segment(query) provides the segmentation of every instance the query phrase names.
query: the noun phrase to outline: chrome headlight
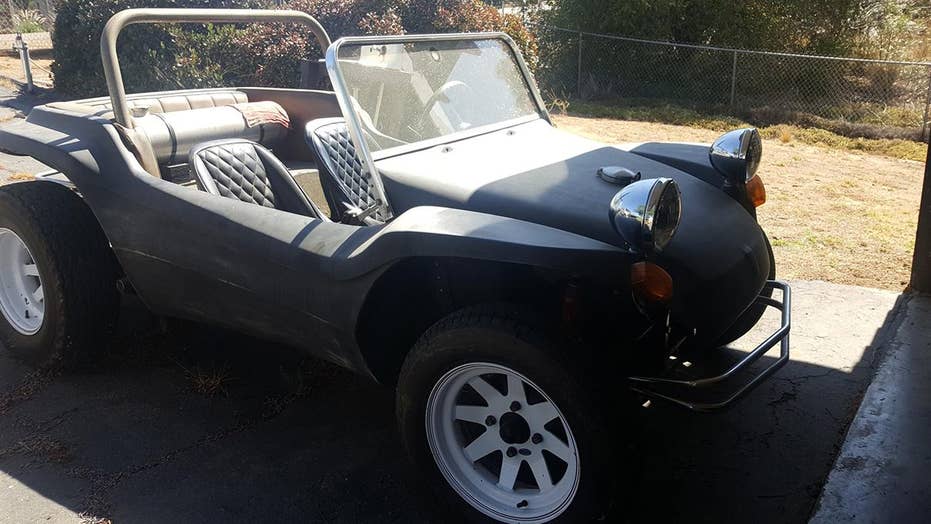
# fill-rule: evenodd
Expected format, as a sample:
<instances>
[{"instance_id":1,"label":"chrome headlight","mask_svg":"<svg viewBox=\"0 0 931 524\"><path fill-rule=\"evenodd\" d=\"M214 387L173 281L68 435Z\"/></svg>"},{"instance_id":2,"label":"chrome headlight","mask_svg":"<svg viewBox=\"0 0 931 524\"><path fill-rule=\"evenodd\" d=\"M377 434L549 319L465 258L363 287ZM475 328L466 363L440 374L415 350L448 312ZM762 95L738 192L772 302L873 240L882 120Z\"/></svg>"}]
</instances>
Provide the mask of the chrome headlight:
<instances>
[{"instance_id":1,"label":"chrome headlight","mask_svg":"<svg viewBox=\"0 0 931 524\"><path fill-rule=\"evenodd\" d=\"M610 205L610 217L615 230L636 250L649 252L662 250L674 236L681 216L681 197L679 189L675 181L667 178L659 178L638 181L627 186L614 196Z\"/></svg>"},{"instance_id":2,"label":"chrome headlight","mask_svg":"<svg viewBox=\"0 0 931 524\"><path fill-rule=\"evenodd\" d=\"M710 150L710 160L712 164L721 174L735 182L745 183L755 176L762 154L762 143L758 130L753 127L731 131L723 135L714 142Z\"/></svg>"}]
</instances>

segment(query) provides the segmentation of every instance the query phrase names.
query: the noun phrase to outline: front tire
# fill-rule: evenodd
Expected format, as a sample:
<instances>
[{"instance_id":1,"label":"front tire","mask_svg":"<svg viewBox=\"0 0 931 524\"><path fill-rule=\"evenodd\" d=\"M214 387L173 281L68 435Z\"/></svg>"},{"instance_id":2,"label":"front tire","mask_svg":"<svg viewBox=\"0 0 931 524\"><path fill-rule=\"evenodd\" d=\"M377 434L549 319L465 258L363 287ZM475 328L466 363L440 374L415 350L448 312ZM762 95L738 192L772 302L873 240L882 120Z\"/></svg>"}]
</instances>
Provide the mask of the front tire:
<instances>
[{"instance_id":1,"label":"front tire","mask_svg":"<svg viewBox=\"0 0 931 524\"><path fill-rule=\"evenodd\" d=\"M89 363L102 354L117 319L119 299L115 284L119 267L91 210L73 192L57 184L45 182L25 182L0 187L0 343L20 359L38 367L57 360L69 367Z\"/></svg>"},{"instance_id":2,"label":"front tire","mask_svg":"<svg viewBox=\"0 0 931 524\"><path fill-rule=\"evenodd\" d=\"M529 523L593 521L604 517L617 477L612 446L624 446L621 436L608 442L605 403L580 383L585 379L541 338L542 328L514 309L467 308L440 321L422 337L403 364L397 391L397 414L402 437L412 458L434 492L446 519L455 514L470 522L514 522Z\"/></svg>"}]
</instances>

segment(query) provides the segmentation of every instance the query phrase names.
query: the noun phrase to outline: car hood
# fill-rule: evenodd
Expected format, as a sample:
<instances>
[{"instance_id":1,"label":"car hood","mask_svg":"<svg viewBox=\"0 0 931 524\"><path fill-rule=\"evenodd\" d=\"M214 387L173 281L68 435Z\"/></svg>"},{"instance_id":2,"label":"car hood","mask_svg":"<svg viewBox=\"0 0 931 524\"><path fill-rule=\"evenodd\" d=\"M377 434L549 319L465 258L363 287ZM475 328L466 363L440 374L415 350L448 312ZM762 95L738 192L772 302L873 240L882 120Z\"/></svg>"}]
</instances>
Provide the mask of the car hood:
<instances>
[{"instance_id":1,"label":"car hood","mask_svg":"<svg viewBox=\"0 0 931 524\"><path fill-rule=\"evenodd\" d=\"M377 168L382 175L395 213L426 203L456 207L522 219L577 233L615 245L624 246L608 219L608 204L619 188L596 177L597 168L608 165L619 165L641 171L644 177L667 176L676 170L625 151L586 140L557 130L541 120L508 129L378 161Z\"/></svg>"},{"instance_id":2,"label":"car hood","mask_svg":"<svg viewBox=\"0 0 931 524\"><path fill-rule=\"evenodd\" d=\"M742 309L757 295L770 271L769 254L762 231L751 214L719 189L684 172L617 147L600 143L557 130L545 121L539 120L499 131L435 147L379 160L376 164L396 214L420 205L433 205L466 209L524 220L568 231L622 247L630 248L613 228L609 216L609 201L622 188L598 178L597 169L606 166L621 166L641 173L643 179L666 177L677 181L682 195L682 218L676 236L657 259L675 278L679 300L698 301L700 296L711 292L737 297L738 305L722 305L722 314L731 315L734 308Z\"/></svg>"}]
</instances>

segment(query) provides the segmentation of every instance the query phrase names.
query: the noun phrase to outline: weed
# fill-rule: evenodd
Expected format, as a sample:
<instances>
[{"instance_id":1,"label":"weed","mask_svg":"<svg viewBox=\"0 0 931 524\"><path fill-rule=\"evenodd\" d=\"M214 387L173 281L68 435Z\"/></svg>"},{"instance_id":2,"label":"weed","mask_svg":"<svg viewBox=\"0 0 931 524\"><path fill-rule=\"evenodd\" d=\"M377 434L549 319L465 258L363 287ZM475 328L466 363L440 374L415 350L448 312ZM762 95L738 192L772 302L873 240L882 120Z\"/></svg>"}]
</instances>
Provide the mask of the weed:
<instances>
[{"instance_id":1,"label":"weed","mask_svg":"<svg viewBox=\"0 0 931 524\"><path fill-rule=\"evenodd\" d=\"M206 370L196 367L189 369L176 360L175 364L179 366L184 372L191 384L192 389L195 393L209 397L220 395L227 396L230 394L225 387L234 380L230 372L229 366L226 364L220 367Z\"/></svg>"},{"instance_id":2,"label":"weed","mask_svg":"<svg viewBox=\"0 0 931 524\"><path fill-rule=\"evenodd\" d=\"M45 25L47 21L44 15L40 11L28 9L24 9L20 11L13 13L12 20L14 28L14 32L19 33L33 33L45 31Z\"/></svg>"},{"instance_id":3,"label":"weed","mask_svg":"<svg viewBox=\"0 0 931 524\"><path fill-rule=\"evenodd\" d=\"M570 104L568 99L550 94L550 95L545 98L547 109L550 113L562 115L567 114Z\"/></svg>"}]
</instances>

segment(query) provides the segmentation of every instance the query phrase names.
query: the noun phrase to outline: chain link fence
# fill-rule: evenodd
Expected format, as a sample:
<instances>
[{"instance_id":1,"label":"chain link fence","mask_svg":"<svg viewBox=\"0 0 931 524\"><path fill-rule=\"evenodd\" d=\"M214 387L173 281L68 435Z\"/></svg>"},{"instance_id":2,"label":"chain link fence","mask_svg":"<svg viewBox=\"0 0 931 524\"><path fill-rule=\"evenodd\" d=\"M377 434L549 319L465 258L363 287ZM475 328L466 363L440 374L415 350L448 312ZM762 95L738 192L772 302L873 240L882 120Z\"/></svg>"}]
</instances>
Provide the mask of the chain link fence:
<instances>
[{"instance_id":1,"label":"chain link fence","mask_svg":"<svg viewBox=\"0 0 931 524\"><path fill-rule=\"evenodd\" d=\"M53 28L55 17L55 0L0 0L0 87L4 87L17 89L22 86L30 89L35 85L49 88L52 84L51 68L52 56L52 44L49 31Z\"/></svg>"},{"instance_id":2,"label":"chain link fence","mask_svg":"<svg viewBox=\"0 0 931 524\"><path fill-rule=\"evenodd\" d=\"M748 119L762 125L790 123L820 127L851 136L924 139L928 130L928 112L931 93L931 63L880 61L753 51L661 42L577 31L554 27L539 27L540 57L539 81L549 96L631 106L669 104Z\"/></svg>"},{"instance_id":3,"label":"chain link fence","mask_svg":"<svg viewBox=\"0 0 931 524\"><path fill-rule=\"evenodd\" d=\"M54 23L55 13L55 0L0 0L0 33L33 33L50 31Z\"/></svg>"}]
</instances>

